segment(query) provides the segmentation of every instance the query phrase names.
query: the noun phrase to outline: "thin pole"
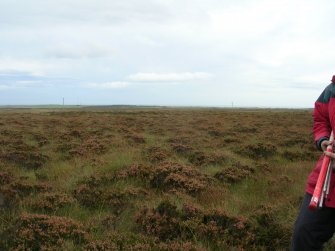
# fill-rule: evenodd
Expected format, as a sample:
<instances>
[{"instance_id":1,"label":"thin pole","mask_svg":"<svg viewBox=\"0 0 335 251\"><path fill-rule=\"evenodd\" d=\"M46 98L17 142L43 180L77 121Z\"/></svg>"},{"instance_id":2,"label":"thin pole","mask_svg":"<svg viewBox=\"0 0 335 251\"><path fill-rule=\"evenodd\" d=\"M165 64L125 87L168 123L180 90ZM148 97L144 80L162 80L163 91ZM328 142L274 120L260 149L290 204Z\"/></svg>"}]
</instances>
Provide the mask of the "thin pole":
<instances>
[{"instance_id":1,"label":"thin pole","mask_svg":"<svg viewBox=\"0 0 335 251\"><path fill-rule=\"evenodd\" d=\"M321 206L323 205L320 205L320 200L321 198L321 203L323 203L323 199L324 193L323 195L323 190L325 179L329 169L328 170L329 167L330 157L326 155L323 158L323 160L320 171L317 181L309 207L310 209L314 210L319 206L317 205ZM327 152L333 152L332 145L332 144L327 146ZM332 141L334 140L334 135L332 131L329 140Z\"/></svg>"}]
</instances>

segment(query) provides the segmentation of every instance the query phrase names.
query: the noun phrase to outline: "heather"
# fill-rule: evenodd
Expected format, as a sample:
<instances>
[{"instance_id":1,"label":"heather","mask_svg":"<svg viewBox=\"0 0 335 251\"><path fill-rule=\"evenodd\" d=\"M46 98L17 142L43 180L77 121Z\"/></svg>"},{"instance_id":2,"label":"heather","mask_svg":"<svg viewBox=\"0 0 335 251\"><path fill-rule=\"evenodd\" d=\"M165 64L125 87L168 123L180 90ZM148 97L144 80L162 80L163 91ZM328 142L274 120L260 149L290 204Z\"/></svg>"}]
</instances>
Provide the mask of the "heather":
<instances>
[{"instance_id":1,"label":"heather","mask_svg":"<svg viewBox=\"0 0 335 251\"><path fill-rule=\"evenodd\" d=\"M182 250L287 250L293 225L303 196L306 179L320 153L315 149L311 132L312 120L311 110L247 109L117 108L83 108L71 109L1 109L0 116L0 250ZM332 250L334 245L331 240L325 249Z\"/></svg>"}]
</instances>

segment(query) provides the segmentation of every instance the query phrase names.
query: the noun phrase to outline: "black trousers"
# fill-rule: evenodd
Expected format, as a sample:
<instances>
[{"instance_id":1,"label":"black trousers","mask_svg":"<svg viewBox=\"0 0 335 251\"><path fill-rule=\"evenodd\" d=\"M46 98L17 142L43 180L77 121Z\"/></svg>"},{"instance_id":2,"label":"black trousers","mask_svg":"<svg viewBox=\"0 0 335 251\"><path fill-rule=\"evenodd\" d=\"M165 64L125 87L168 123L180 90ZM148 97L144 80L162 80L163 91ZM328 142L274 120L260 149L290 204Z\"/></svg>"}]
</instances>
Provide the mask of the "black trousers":
<instances>
[{"instance_id":1,"label":"black trousers","mask_svg":"<svg viewBox=\"0 0 335 251\"><path fill-rule=\"evenodd\" d=\"M292 238L291 247L291 251L307 251L322 250L323 244L329 240L332 236L335 231L335 208L330 208L324 207L315 211L311 211L308 207L312 196L306 193L301 207L300 212L296 221Z\"/></svg>"}]
</instances>

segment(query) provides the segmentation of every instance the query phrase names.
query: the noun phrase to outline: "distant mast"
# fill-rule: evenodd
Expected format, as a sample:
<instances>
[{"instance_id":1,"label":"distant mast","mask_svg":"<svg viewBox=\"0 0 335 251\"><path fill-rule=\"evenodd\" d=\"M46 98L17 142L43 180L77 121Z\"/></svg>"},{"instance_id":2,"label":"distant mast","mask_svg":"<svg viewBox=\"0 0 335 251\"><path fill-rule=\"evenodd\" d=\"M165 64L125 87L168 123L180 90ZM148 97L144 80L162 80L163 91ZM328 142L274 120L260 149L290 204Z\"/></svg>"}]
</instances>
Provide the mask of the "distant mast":
<instances>
[{"instance_id":1,"label":"distant mast","mask_svg":"<svg viewBox=\"0 0 335 251\"><path fill-rule=\"evenodd\" d=\"M62 100L62 104L64 107L64 105L65 101L64 103L65 100L63 96Z\"/></svg>"}]
</instances>

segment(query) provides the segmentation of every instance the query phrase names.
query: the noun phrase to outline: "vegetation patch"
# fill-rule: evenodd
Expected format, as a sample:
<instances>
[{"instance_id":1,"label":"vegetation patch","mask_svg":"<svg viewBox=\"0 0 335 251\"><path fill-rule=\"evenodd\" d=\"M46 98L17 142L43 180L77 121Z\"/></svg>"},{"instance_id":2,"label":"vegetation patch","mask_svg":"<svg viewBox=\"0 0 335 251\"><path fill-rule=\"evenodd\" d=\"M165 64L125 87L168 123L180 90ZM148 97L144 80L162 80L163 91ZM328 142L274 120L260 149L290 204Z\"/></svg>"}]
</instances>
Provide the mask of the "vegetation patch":
<instances>
[{"instance_id":1,"label":"vegetation patch","mask_svg":"<svg viewBox=\"0 0 335 251\"><path fill-rule=\"evenodd\" d=\"M145 144L146 142L145 138L139 133L130 129L126 127L122 127L118 130L125 136L123 137L127 138L130 144Z\"/></svg>"},{"instance_id":2,"label":"vegetation patch","mask_svg":"<svg viewBox=\"0 0 335 251\"><path fill-rule=\"evenodd\" d=\"M205 212L202 218L201 224L199 226L199 234L202 238L211 240L215 247L246 247L250 246L253 241L255 237L252 231L252 226L248 220L242 217L233 217L229 216L224 212L220 210L213 210L215 211Z\"/></svg>"},{"instance_id":3,"label":"vegetation patch","mask_svg":"<svg viewBox=\"0 0 335 251\"><path fill-rule=\"evenodd\" d=\"M38 199L31 203L31 207L36 210L42 210L48 212L52 212L69 205L73 203L74 199L70 196L67 194L63 193L47 192L38 197Z\"/></svg>"},{"instance_id":4,"label":"vegetation patch","mask_svg":"<svg viewBox=\"0 0 335 251\"><path fill-rule=\"evenodd\" d=\"M236 163L232 165L234 166L225 169L216 173L214 176L217 179L225 183L235 183L240 181L251 175L251 174L255 172L255 169L247 165L243 165L239 162Z\"/></svg>"},{"instance_id":5,"label":"vegetation patch","mask_svg":"<svg viewBox=\"0 0 335 251\"><path fill-rule=\"evenodd\" d=\"M265 144L259 143L256 144L248 145L242 148L235 151L241 155L254 159L265 159L269 158L273 156L277 153L277 147L273 145L269 144Z\"/></svg>"},{"instance_id":6,"label":"vegetation patch","mask_svg":"<svg viewBox=\"0 0 335 251\"><path fill-rule=\"evenodd\" d=\"M210 178L200 172L196 169L190 166L186 166L179 163L173 162L162 162L155 165L150 166L138 165L132 165L118 173L117 177L126 178L140 178L143 182L148 182L151 188L161 189L161 190L169 192L182 192L194 195L203 190L210 182Z\"/></svg>"},{"instance_id":7,"label":"vegetation patch","mask_svg":"<svg viewBox=\"0 0 335 251\"><path fill-rule=\"evenodd\" d=\"M48 138L41 134L34 134L33 136L34 140L36 140L38 144L39 147L41 147L45 145L49 144L49 142L50 142Z\"/></svg>"},{"instance_id":8,"label":"vegetation patch","mask_svg":"<svg viewBox=\"0 0 335 251\"><path fill-rule=\"evenodd\" d=\"M279 224L276 220L275 214L275 210L270 206L263 206L257 211L256 211L252 217L256 222L253 228L253 232L255 233L255 245L260 246L266 247L266 250L280 249L284 249L289 247L291 235L292 233L292 229Z\"/></svg>"},{"instance_id":9,"label":"vegetation patch","mask_svg":"<svg viewBox=\"0 0 335 251\"><path fill-rule=\"evenodd\" d=\"M179 191L191 194L195 194L203 190L205 186L209 184L209 178L194 168L189 166L185 166L178 163L170 162L166 162L155 166L151 170L149 178L151 187L155 188L159 188L166 191Z\"/></svg>"},{"instance_id":10,"label":"vegetation patch","mask_svg":"<svg viewBox=\"0 0 335 251\"><path fill-rule=\"evenodd\" d=\"M167 241L163 242L158 239L154 237L150 237L139 234L123 234L116 232L111 232L105 240L98 240L92 241L85 246L84 245L84 250L91 251L117 251L121 250L144 251L205 251L207 250L194 244L190 241L183 242L181 241Z\"/></svg>"},{"instance_id":11,"label":"vegetation patch","mask_svg":"<svg viewBox=\"0 0 335 251\"><path fill-rule=\"evenodd\" d=\"M225 162L226 158L224 155L218 154L209 154L204 152L198 151L194 152L192 152L189 157L189 161L193 164L199 166L215 164L222 164Z\"/></svg>"},{"instance_id":12,"label":"vegetation patch","mask_svg":"<svg viewBox=\"0 0 335 251\"><path fill-rule=\"evenodd\" d=\"M293 223L299 209L303 195L295 191L303 191L310 169L321 154L315 147L310 131L312 126L312 110L250 109L146 108L118 107L108 108L86 107L73 109L0 109L0 250L233 250L287 250ZM53 215L75 215L78 222ZM263 207L264 200L272 207ZM330 245L324 250L332 250ZM250 178L250 182L242 182Z\"/></svg>"},{"instance_id":13,"label":"vegetation patch","mask_svg":"<svg viewBox=\"0 0 335 251\"><path fill-rule=\"evenodd\" d=\"M149 236L154 236L163 241L178 239L186 240L191 240L195 238L199 240L210 241L212 248L220 249L230 247L246 247L252 244L255 238L252 232L252 226L248 220L241 217L240 218L232 217L221 211L203 211L192 206L184 205L182 210L178 210L176 206L169 201L162 201L157 207L152 209L144 208L136 217L136 222L143 233Z\"/></svg>"},{"instance_id":14,"label":"vegetation patch","mask_svg":"<svg viewBox=\"0 0 335 251\"><path fill-rule=\"evenodd\" d=\"M292 151L286 150L282 153L282 157L288 160L293 161L300 161L313 160L317 159L319 152L315 152L311 153L310 152L306 152Z\"/></svg>"},{"instance_id":15,"label":"vegetation patch","mask_svg":"<svg viewBox=\"0 0 335 251\"><path fill-rule=\"evenodd\" d=\"M132 200L142 198L146 196L147 193L144 189L131 187L124 188L126 189L115 188L111 186L103 179L97 178L93 176L86 181L80 182L77 186L73 193L74 197L78 200L79 203L84 206L90 208L107 208L111 209L113 213L117 215L121 213L126 207L130 205Z\"/></svg>"},{"instance_id":16,"label":"vegetation patch","mask_svg":"<svg viewBox=\"0 0 335 251\"><path fill-rule=\"evenodd\" d=\"M140 227L143 233L150 236L155 236L164 241L169 240L175 239L181 236L182 232L181 227L180 214L178 210L177 212L177 207L168 201L164 201L158 205L156 209L150 209L146 208L142 210L136 218L136 222Z\"/></svg>"},{"instance_id":17,"label":"vegetation patch","mask_svg":"<svg viewBox=\"0 0 335 251\"><path fill-rule=\"evenodd\" d=\"M119 171L116 176L118 177L116 178L138 178L142 180L149 178L149 175L150 177L152 167L148 165L138 164L137 163L126 167Z\"/></svg>"},{"instance_id":18,"label":"vegetation patch","mask_svg":"<svg viewBox=\"0 0 335 251\"><path fill-rule=\"evenodd\" d=\"M17 180L10 184L10 188L16 191L21 197L26 196L32 195L32 194L40 192L44 192L51 191L52 188L51 188L50 184L41 182L35 184L23 179L24 180Z\"/></svg>"},{"instance_id":19,"label":"vegetation patch","mask_svg":"<svg viewBox=\"0 0 335 251\"><path fill-rule=\"evenodd\" d=\"M159 147L151 147L147 149L146 153L147 157L150 162L160 162L166 160L170 155L167 151Z\"/></svg>"},{"instance_id":20,"label":"vegetation patch","mask_svg":"<svg viewBox=\"0 0 335 251\"><path fill-rule=\"evenodd\" d=\"M15 164L28 169L36 169L40 168L49 160L48 156L43 154L33 147L27 150L18 149L13 147L0 152L0 159L5 162Z\"/></svg>"},{"instance_id":21,"label":"vegetation patch","mask_svg":"<svg viewBox=\"0 0 335 251\"><path fill-rule=\"evenodd\" d=\"M104 140L99 140L95 138L91 137L86 139L85 138L82 142L78 142L78 140L72 141L66 141L62 142L58 145L57 150L62 153L63 153L64 157L69 159L70 158L76 157L91 158L95 156L95 155L99 155L103 154L107 152L107 142Z\"/></svg>"},{"instance_id":22,"label":"vegetation patch","mask_svg":"<svg viewBox=\"0 0 335 251\"><path fill-rule=\"evenodd\" d=\"M60 249L66 239L78 244L87 243L87 234L81 224L71 219L62 217L24 213L19 216L14 225L8 228L2 235L0 247L2 246L7 250L53 250L57 245Z\"/></svg>"},{"instance_id":23,"label":"vegetation patch","mask_svg":"<svg viewBox=\"0 0 335 251\"><path fill-rule=\"evenodd\" d=\"M16 178L11 172L6 171L2 171L0 174L0 207L9 209L13 209L17 207L22 199L31 195L42 192L46 192L51 190L50 184L40 182L36 183L33 183L27 180L27 178L25 177Z\"/></svg>"},{"instance_id":24,"label":"vegetation patch","mask_svg":"<svg viewBox=\"0 0 335 251\"><path fill-rule=\"evenodd\" d=\"M0 187L0 208L13 209L18 206L18 205L20 201L19 195L17 191L13 189L6 187Z\"/></svg>"},{"instance_id":25,"label":"vegetation patch","mask_svg":"<svg viewBox=\"0 0 335 251\"><path fill-rule=\"evenodd\" d=\"M7 171L0 171L0 185L3 185L1 186L11 183L14 179L14 178L13 174Z\"/></svg>"},{"instance_id":26,"label":"vegetation patch","mask_svg":"<svg viewBox=\"0 0 335 251\"><path fill-rule=\"evenodd\" d=\"M193 149L192 147L185 144L179 143L172 143L171 146L174 152L178 154L187 154L192 153L190 152L194 150Z\"/></svg>"}]
</instances>

